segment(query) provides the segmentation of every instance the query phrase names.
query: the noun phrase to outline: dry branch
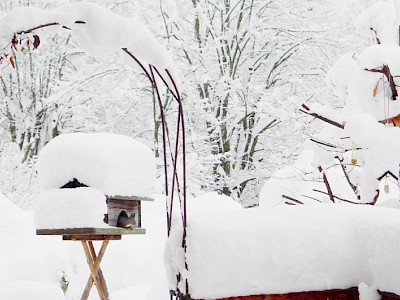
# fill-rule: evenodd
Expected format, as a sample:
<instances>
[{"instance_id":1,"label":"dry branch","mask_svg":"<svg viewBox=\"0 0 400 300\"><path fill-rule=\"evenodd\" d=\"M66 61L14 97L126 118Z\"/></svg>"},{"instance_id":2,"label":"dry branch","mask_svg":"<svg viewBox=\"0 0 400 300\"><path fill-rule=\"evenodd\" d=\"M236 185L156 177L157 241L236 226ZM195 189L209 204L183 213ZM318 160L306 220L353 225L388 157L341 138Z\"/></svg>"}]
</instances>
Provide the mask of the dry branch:
<instances>
[{"instance_id":1,"label":"dry branch","mask_svg":"<svg viewBox=\"0 0 400 300\"><path fill-rule=\"evenodd\" d=\"M286 195L282 195L282 198L295 202L297 204L304 204L299 200ZM287 201L284 203L291 205L293 205L293 203L288 203Z\"/></svg>"},{"instance_id":2,"label":"dry branch","mask_svg":"<svg viewBox=\"0 0 400 300\"><path fill-rule=\"evenodd\" d=\"M328 147L333 148L338 148L337 146L329 143L314 139L315 138L310 138L310 142L311 141L318 144Z\"/></svg>"},{"instance_id":3,"label":"dry branch","mask_svg":"<svg viewBox=\"0 0 400 300\"><path fill-rule=\"evenodd\" d=\"M360 203L345 199L334 195L333 197L336 199L337 199L341 201L353 204L362 205L371 205L371 203ZM312 190L315 192L321 193L327 195L328 195L328 193L320 190L314 189Z\"/></svg>"},{"instance_id":4,"label":"dry branch","mask_svg":"<svg viewBox=\"0 0 400 300\"><path fill-rule=\"evenodd\" d=\"M313 112L312 113L310 109L307 105L303 104L300 106L303 107L299 110L304 113L314 117L323 121L339 128L344 129L344 125L332 120L318 114Z\"/></svg>"},{"instance_id":5,"label":"dry branch","mask_svg":"<svg viewBox=\"0 0 400 300\"><path fill-rule=\"evenodd\" d=\"M334 157L339 160L341 168L346 179L346 180L352 189L357 198L360 199L360 196L357 191L357 186L352 183L349 176L343 163L343 159L340 159L339 156Z\"/></svg>"},{"instance_id":6,"label":"dry branch","mask_svg":"<svg viewBox=\"0 0 400 300\"><path fill-rule=\"evenodd\" d=\"M377 73L381 73L385 75L388 81L392 92L392 96L391 98L392 100L396 100L398 95L398 93L392 76L391 73L390 69L388 65L383 65L383 69L365 69L365 71L373 72Z\"/></svg>"},{"instance_id":7,"label":"dry branch","mask_svg":"<svg viewBox=\"0 0 400 300\"><path fill-rule=\"evenodd\" d=\"M334 196L330 185L327 177L324 171L321 166L318 166L319 173L320 172L321 172L323 176L323 180L325 185L326 186L329 197L332 202L335 203L335 196Z\"/></svg>"}]
</instances>

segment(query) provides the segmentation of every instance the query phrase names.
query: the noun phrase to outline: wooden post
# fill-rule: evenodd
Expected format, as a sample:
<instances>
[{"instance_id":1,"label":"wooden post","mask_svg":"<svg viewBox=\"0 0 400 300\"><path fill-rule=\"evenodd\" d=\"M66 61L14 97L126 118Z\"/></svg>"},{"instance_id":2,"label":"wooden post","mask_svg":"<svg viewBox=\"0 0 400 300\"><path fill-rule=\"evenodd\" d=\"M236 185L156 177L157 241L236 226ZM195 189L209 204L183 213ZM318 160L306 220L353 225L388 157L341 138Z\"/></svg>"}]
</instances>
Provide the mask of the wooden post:
<instances>
[{"instance_id":1,"label":"wooden post","mask_svg":"<svg viewBox=\"0 0 400 300\"><path fill-rule=\"evenodd\" d=\"M104 240L100 250L98 256L96 255L94 247L92 241L82 240L81 242L84 250L91 273L87 283L83 294L81 300L85 300L88 299L89 293L94 283L95 285L101 300L109 300L109 296L108 291L104 277L100 267L100 264L103 257L106 249L109 242L108 240Z\"/></svg>"}]
</instances>

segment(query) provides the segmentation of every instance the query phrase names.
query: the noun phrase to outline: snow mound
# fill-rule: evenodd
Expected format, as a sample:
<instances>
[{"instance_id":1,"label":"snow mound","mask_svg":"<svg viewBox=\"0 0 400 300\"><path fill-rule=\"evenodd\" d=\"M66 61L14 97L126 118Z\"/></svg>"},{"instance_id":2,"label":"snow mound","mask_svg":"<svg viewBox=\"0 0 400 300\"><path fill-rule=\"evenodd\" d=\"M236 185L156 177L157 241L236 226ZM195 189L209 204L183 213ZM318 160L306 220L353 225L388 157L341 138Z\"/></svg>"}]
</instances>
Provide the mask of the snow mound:
<instances>
[{"instance_id":1,"label":"snow mound","mask_svg":"<svg viewBox=\"0 0 400 300\"><path fill-rule=\"evenodd\" d=\"M41 282L27 281L20 281L22 282L17 282L3 286L0 290L0 299L15 300L52 300L64 300L65 298L63 293L60 287L54 284L45 283Z\"/></svg>"},{"instance_id":2,"label":"snow mound","mask_svg":"<svg viewBox=\"0 0 400 300\"><path fill-rule=\"evenodd\" d=\"M53 139L41 150L38 160L38 172L42 190L58 189L74 179L88 186L98 188L105 194L109 196L117 195L130 196L144 196L149 197L155 180L155 160L152 151L148 147L129 137L110 133L73 133L61 135Z\"/></svg>"},{"instance_id":3,"label":"snow mound","mask_svg":"<svg viewBox=\"0 0 400 300\"><path fill-rule=\"evenodd\" d=\"M82 187L84 188L66 189L59 189L49 190L41 193L36 197L37 203L34 213L34 224L36 229L51 229L72 228L103 227L108 226L103 222L104 214L107 214L106 198L102 192L95 188Z\"/></svg>"},{"instance_id":4,"label":"snow mound","mask_svg":"<svg viewBox=\"0 0 400 300\"><path fill-rule=\"evenodd\" d=\"M358 33L368 37L372 34L376 35L376 36L382 44L387 43L397 43L396 32L396 26L397 20L395 7L391 4L386 2L377 2L362 13L356 20L355 27Z\"/></svg>"},{"instance_id":5,"label":"snow mound","mask_svg":"<svg viewBox=\"0 0 400 300\"><path fill-rule=\"evenodd\" d=\"M370 287L364 283L360 283L360 284L358 287L359 292L360 300L380 300L381 298L378 292L375 287Z\"/></svg>"},{"instance_id":6,"label":"snow mound","mask_svg":"<svg viewBox=\"0 0 400 300\"><path fill-rule=\"evenodd\" d=\"M182 275L188 279L191 297L195 299L215 299L227 297L262 294L275 294L305 291L313 291L356 287L363 282L380 290L400 294L399 282L400 278L400 237L397 233L400 229L400 210L368 206L336 205L300 206L246 209L210 215L206 214L192 215L187 228L187 247L186 258L188 270L181 269L183 257L166 256L166 267L171 288L175 289L175 274L169 274L174 270L179 270ZM176 226L166 246L166 254L185 255L181 248L181 230Z\"/></svg>"},{"instance_id":7,"label":"snow mound","mask_svg":"<svg viewBox=\"0 0 400 300\"><path fill-rule=\"evenodd\" d=\"M195 198L189 198L187 202L187 210L189 211L190 215L194 214L205 213L211 213L234 210L242 209L242 206L231 198L225 195L221 195L215 192L209 192Z\"/></svg>"}]
</instances>

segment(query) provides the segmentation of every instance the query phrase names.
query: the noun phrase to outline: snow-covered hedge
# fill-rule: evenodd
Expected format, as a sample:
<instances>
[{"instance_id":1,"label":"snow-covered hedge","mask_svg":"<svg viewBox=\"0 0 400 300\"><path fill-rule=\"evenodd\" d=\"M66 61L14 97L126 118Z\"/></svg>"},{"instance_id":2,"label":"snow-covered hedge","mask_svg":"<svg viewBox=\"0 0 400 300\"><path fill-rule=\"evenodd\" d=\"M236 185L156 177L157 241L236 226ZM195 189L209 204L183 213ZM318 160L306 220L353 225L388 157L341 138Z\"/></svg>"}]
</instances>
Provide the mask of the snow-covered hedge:
<instances>
[{"instance_id":1,"label":"snow-covered hedge","mask_svg":"<svg viewBox=\"0 0 400 300\"><path fill-rule=\"evenodd\" d=\"M166 264L171 288L175 288L177 271L188 279L190 296L194 299L215 299L236 296L264 294L276 294L306 291L315 291L356 287L361 283L376 287L380 290L400 294L400 234L400 210L368 206L340 205L328 205L257 208L220 213L195 215L191 216L187 229L187 244L186 259L188 270L185 270L184 253L181 247L181 231L176 229L167 243L166 254Z\"/></svg>"}]
</instances>

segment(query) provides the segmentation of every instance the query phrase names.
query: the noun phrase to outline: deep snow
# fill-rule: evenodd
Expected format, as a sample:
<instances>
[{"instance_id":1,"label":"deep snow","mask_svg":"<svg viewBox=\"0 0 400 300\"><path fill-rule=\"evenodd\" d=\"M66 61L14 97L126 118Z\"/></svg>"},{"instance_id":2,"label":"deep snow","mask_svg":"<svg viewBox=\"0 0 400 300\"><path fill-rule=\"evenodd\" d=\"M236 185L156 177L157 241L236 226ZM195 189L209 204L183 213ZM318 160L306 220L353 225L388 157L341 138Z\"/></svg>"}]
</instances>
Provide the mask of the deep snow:
<instances>
[{"instance_id":1,"label":"deep snow","mask_svg":"<svg viewBox=\"0 0 400 300\"><path fill-rule=\"evenodd\" d=\"M187 229L187 244L186 259L188 270L184 269L180 240L182 232L176 226L171 238L167 243L167 266L171 289L176 284L174 271L178 270L189 281L189 292L193 299L212 299L233 296L260 294L275 294L317 290L344 289L357 286L361 283L376 286L379 290L400 294L400 256L399 252L400 242L400 211L396 209L346 204L308 205L255 208L230 212L193 215L190 219Z\"/></svg>"}]
</instances>

